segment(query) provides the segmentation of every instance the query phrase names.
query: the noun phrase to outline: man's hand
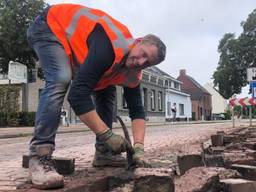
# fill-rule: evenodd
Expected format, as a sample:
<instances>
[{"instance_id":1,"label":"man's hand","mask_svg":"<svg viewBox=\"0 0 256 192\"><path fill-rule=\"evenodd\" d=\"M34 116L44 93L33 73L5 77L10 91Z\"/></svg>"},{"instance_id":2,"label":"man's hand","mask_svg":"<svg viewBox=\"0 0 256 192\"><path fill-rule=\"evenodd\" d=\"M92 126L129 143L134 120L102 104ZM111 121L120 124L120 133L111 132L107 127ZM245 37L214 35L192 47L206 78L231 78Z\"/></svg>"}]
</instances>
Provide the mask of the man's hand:
<instances>
[{"instance_id":1,"label":"man's hand","mask_svg":"<svg viewBox=\"0 0 256 192\"><path fill-rule=\"evenodd\" d=\"M108 130L107 130L102 133L98 133L97 136L99 140L103 141L105 146L112 151L113 154L120 154L122 152L129 152L133 154L134 153L134 149L133 148L129 142L121 136L114 134L110 129Z\"/></svg>"},{"instance_id":2,"label":"man's hand","mask_svg":"<svg viewBox=\"0 0 256 192\"><path fill-rule=\"evenodd\" d=\"M151 166L144 158L144 145L140 143L135 143L134 145L134 149L135 153L133 155L133 160L135 164L136 167L141 167L150 168Z\"/></svg>"}]
</instances>

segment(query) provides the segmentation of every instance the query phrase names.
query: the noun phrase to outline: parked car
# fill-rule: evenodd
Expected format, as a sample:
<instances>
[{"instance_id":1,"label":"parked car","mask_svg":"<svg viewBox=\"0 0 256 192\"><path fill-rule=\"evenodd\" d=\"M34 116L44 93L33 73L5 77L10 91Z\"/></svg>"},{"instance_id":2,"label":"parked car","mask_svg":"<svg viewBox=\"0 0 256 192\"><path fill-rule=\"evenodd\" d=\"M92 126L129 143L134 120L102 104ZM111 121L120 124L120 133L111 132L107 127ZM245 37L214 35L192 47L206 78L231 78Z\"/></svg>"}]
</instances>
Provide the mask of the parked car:
<instances>
[{"instance_id":1,"label":"parked car","mask_svg":"<svg viewBox=\"0 0 256 192\"><path fill-rule=\"evenodd\" d=\"M222 114L213 114L212 116L212 120L225 120L225 115L221 113Z\"/></svg>"}]
</instances>

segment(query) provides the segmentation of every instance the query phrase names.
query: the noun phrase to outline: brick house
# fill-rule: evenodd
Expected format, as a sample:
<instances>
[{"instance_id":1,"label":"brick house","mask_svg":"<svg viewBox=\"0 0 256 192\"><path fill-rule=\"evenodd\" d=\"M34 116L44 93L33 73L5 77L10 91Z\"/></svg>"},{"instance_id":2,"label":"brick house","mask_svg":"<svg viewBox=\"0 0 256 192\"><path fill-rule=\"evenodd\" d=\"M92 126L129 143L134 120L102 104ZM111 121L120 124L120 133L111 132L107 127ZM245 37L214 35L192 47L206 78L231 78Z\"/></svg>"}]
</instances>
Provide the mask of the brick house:
<instances>
[{"instance_id":1,"label":"brick house","mask_svg":"<svg viewBox=\"0 0 256 192\"><path fill-rule=\"evenodd\" d=\"M192 118L196 120L210 120L212 115L212 97L210 93L193 78L186 74L186 70L182 69L178 78L176 79L182 82L181 89L184 92L191 95L192 107Z\"/></svg>"}]
</instances>

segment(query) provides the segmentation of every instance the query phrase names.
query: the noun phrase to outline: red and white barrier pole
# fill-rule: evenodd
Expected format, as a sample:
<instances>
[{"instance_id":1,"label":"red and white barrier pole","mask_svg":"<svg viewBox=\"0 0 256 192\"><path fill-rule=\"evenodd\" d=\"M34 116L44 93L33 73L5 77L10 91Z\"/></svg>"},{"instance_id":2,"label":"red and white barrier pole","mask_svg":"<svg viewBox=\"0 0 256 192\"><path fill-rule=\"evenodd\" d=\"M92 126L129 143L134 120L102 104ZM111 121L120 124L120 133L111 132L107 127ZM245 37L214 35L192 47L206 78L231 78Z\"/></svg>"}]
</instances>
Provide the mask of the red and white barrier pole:
<instances>
[{"instance_id":1,"label":"red and white barrier pole","mask_svg":"<svg viewBox=\"0 0 256 192\"><path fill-rule=\"evenodd\" d=\"M250 125L248 126L252 127L252 106L249 106L249 113Z\"/></svg>"},{"instance_id":2,"label":"red and white barrier pole","mask_svg":"<svg viewBox=\"0 0 256 192\"><path fill-rule=\"evenodd\" d=\"M233 128L235 128L235 124L234 115L234 106L231 107L232 115L232 122Z\"/></svg>"},{"instance_id":3,"label":"red and white barrier pole","mask_svg":"<svg viewBox=\"0 0 256 192\"><path fill-rule=\"evenodd\" d=\"M243 98L237 99L233 98L229 100L229 103L232 107L232 119L233 127L235 127L234 114L234 106L248 106L249 108L249 115L250 125L248 126L252 126L252 106L255 105L256 105L256 100L253 98ZM242 115L242 112L241 113Z\"/></svg>"}]
</instances>

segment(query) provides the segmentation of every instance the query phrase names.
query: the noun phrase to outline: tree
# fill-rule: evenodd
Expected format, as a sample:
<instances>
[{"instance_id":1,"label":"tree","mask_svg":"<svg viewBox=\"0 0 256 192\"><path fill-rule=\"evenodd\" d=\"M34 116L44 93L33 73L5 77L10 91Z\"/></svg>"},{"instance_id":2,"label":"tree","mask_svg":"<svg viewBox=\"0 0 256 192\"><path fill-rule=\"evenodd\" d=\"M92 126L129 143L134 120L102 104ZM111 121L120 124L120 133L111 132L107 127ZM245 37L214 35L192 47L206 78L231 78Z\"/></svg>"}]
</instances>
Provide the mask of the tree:
<instances>
[{"instance_id":1,"label":"tree","mask_svg":"<svg viewBox=\"0 0 256 192\"><path fill-rule=\"evenodd\" d=\"M45 8L46 4L43 0L0 0L0 73L7 73L8 69L8 64L10 60L17 61L26 65L29 69L34 67L35 61L36 56L34 52L29 46L27 42L26 33L28 27L31 22L41 11Z\"/></svg>"},{"instance_id":2,"label":"tree","mask_svg":"<svg viewBox=\"0 0 256 192\"><path fill-rule=\"evenodd\" d=\"M246 21L247 22L242 22L243 30L243 31L238 40L241 44L242 50L242 54L240 60L242 65L243 65L246 67L256 67L256 8L248 17Z\"/></svg>"},{"instance_id":3,"label":"tree","mask_svg":"<svg viewBox=\"0 0 256 192\"><path fill-rule=\"evenodd\" d=\"M214 84L218 86L220 92L226 99L230 98L233 94L237 94L241 93L241 89L247 84L246 73L246 69L249 67L256 66L256 10L254 10L248 17L246 21L241 23L243 30L242 34L236 39L234 34L230 33L225 34L221 40L218 47L218 52L220 53L220 57L217 69L216 70L213 75L214 80Z\"/></svg>"},{"instance_id":4,"label":"tree","mask_svg":"<svg viewBox=\"0 0 256 192\"><path fill-rule=\"evenodd\" d=\"M245 84L246 86L246 74L243 72L246 72L240 64L240 60L239 56L241 53L241 47L240 42L236 39L234 34L229 33L224 35L219 44L218 48L219 54L220 52L220 57L217 69L214 73L213 75L214 79L214 84L219 86L218 87L220 92L226 99L230 98L233 94L238 93L240 93L241 89Z\"/></svg>"}]
</instances>

